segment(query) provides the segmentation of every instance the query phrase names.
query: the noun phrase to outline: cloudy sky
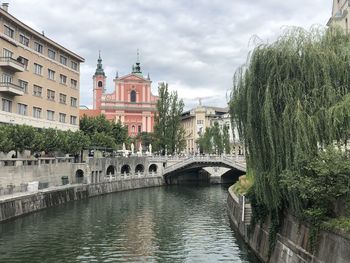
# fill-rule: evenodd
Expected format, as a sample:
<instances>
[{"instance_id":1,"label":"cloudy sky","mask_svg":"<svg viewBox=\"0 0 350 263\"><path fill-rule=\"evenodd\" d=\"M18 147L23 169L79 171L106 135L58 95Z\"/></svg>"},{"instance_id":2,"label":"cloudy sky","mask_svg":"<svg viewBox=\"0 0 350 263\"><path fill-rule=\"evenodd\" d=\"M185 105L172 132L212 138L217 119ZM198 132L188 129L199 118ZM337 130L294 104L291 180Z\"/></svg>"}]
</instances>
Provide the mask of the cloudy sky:
<instances>
[{"instance_id":1,"label":"cloudy sky","mask_svg":"<svg viewBox=\"0 0 350 263\"><path fill-rule=\"evenodd\" d=\"M232 84L232 77L236 68L245 62L248 51L254 47L252 37L257 36L265 42L272 42L282 31L284 26L300 26L307 28L313 25L325 25L331 14L332 0L295 0L291 1L271 0L256 0L252 1L242 0L151 0L71 0L67 1L49 0L8 0L10 13L38 31L44 31L45 35L85 58L86 62L81 67L81 105L92 106L92 76L96 67L96 63L99 49L102 55L104 68L108 77L107 92L113 92L113 80L117 70L121 76L131 72L131 65L136 61L136 49L140 50L141 65L144 75L149 73L153 82L152 89L156 94L159 80L168 82L171 90L176 90L185 101L186 109L198 105L198 98L202 97L203 105L225 106Z\"/></svg>"}]
</instances>

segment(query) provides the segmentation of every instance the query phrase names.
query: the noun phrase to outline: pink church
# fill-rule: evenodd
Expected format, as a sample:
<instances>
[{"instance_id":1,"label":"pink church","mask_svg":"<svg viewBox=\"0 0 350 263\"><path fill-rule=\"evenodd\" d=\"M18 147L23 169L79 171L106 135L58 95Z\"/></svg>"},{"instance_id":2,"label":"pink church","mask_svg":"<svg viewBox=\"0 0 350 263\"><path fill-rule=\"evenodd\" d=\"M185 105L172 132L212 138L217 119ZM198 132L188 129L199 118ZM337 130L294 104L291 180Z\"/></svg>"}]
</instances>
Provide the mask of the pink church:
<instances>
[{"instance_id":1,"label":"pink church","mask_svg":"<svg viewBox=\"0 0 350 263\"><path fill-rule=\"evenodd\" d=\"M151 91L151 82L149 75L147 77L143 76L139 60L132 67L132 72L127 75L119 77L117 72L114 82L114 93L106 93L106 77L103 69L101 56L99 56L96 72L93 76L93 110L81 110L80 115L95 116L99 114L104 114L108 120L117 122L119 121L128 128L129 136L134 137L139 133L144 132L153 132L154 121L158 96L154 96Z\"/></svg>"}]
</instances>

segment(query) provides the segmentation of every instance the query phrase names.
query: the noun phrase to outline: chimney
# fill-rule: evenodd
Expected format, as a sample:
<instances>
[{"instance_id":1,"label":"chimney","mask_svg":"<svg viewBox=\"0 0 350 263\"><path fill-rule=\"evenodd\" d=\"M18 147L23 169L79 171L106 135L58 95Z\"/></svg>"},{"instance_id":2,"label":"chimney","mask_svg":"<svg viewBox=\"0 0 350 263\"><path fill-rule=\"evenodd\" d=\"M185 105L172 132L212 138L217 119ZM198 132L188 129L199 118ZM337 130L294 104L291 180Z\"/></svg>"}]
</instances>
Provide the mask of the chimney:
<instances>
[{"instance_id":1,"label":"chimney","mask_svg":"<svg viewBox=\"0 0 350 263\"><path fill-rule=\"evenodd\" d=\"M2 3L1 8L6 12L8 12L9 3Z\"/></svg>"}]
</instances>

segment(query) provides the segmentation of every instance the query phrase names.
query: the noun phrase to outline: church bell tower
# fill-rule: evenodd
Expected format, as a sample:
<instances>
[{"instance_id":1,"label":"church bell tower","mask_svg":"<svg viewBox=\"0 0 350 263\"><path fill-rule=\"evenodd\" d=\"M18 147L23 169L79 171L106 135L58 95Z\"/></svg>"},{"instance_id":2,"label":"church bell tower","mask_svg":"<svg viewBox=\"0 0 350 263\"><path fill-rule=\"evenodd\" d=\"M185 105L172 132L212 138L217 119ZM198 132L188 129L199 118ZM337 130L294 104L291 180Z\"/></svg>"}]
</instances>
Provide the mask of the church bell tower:
<instances>
[{"instance_id":1,"label":"church bell tower","mask_svg":"<svg viewBox=\"0 0 350 263\"><path fill-rule=\"evenodd\" d=\"M106 78L105 73L103 69L101 55L99 52L99 56L96 70L94 75L93 76L93 109L100 109L101 103L101 98L102 96L105 92Z\"/></svg>"}]
</instances>

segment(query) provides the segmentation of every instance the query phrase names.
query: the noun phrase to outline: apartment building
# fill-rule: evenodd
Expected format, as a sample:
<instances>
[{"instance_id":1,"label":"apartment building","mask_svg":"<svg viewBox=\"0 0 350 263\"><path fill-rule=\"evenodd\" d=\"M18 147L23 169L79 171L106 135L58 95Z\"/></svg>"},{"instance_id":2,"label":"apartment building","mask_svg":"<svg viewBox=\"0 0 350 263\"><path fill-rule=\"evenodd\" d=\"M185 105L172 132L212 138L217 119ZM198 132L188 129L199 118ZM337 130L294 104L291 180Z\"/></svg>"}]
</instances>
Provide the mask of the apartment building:
<instances>
[{"instance_id":1,"label":"apartment building","mask_svg":"<svg viewBox=\"0 0 350 263\"><path fill-rule=\"evenodd\" d=\"M8 11L8 4L2 4L0 11L0 123L15 124L25 124L40 128L54 128L62 130L79 130L79 95L80 63L84 62L83 58L45 36L44 33L40 33L26 25L13 16Z\"/></svg>"},{"instance_id":2,"label":"apartment building","mask_svg":"<svg viewBox=\"0 0 350 263\"><path fill-rule=\"evenodd\" d=\"M195 108L188 111L182 113L181 118L182 125L185 131L185 137L186 143L185 152L190 154L195 153L199 153L199 148L196 142L199 137L204 134L207 127L211 127L213 123L212 120L219 118L218 117L228 113L228 108L211 107L199 105Z\"/></svg>"},{"instance_id":3,"label":"apartment building","mask_svg":"<svg viewBox=\"0 0 350 263\"><path fill-rule=\"evenodd\" d=\"M350 13L350 0L333 0L332 15L327 24L328 26L333 25L338 25L342 27L348 34L349 32L350 16L349 11Z\"/></svg>"}]
</instances>

